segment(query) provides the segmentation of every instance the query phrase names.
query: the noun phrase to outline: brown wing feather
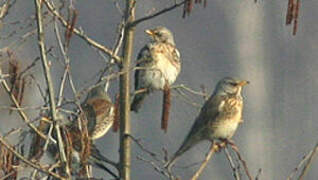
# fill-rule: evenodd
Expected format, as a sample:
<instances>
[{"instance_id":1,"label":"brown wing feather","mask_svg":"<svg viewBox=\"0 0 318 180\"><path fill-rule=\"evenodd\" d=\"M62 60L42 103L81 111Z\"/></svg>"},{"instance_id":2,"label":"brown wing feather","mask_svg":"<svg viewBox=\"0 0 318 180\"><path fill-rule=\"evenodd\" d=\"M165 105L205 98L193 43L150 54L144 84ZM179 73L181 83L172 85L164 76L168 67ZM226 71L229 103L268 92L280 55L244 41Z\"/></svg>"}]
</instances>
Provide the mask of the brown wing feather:
<instances>
[{"instance_id":1,"label":"brown wing feather","mask_svg":"<svg viewBox=\"0 0 318 180\"><path fill-rule=\"evenodd\" d=\"M199 115L196 119L190 131L179 149L176 153L176 156L180 155L184 152L191 148L195 144L201 141L202 140L207 139L207 137L204 137L204 131L207 127L208 122L212 120L215 120L219 114L219 106L224 99L224 96L216 96L212 95L202 108Z\"/></svg>"}]
</instances>

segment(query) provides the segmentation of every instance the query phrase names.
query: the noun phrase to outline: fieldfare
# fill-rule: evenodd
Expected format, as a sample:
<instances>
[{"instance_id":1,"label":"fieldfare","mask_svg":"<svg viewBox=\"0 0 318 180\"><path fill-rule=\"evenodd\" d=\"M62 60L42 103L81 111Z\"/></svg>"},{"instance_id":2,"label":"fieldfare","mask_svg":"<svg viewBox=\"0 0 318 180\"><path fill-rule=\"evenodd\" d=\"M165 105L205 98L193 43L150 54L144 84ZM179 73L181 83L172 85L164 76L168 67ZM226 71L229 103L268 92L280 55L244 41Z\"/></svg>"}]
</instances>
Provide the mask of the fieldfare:
<instances>
[{"instance_id":1,"label":"fieldfare","mask_svg":"<svg viewBox=\"0 0 318 180\"><path fill-rule=\"evenodd\" d=\"M115 116L114 105L111 100L108 96L104 89L102 85L100 85L90 90L85 100L81 105L81 107L83 111L80 116L82 118L86 118L87 120L87 127L89 135L92 139L97 139L105 135L112 125L114 121Z\"/></svg>"},{"instance_id":2,"label":"fieldfare","mask_svg":"<svg viewBox=\"0 0 318 180\"><path fill-rule=\"evenodd\" d=\"M131 110L137 112L140 108L143 101L147 94L154 90L164 90L166 86L169 86L174 83L177 77L180 72L181 67L180 56L179 52L176 48L172 32L166 28L160 26L153 29L149 29L144 32L151 36L152 40L141 49L138 55L136 65L138 69L135 72L135 86L136 94L131 105Z\"/></svg>"},{"instance_id":3,"label":"fieldfare","mask_svg":"<svg viewBox=\"0 0 318 180\"><path fill-rule=\"evenodd\" d=\"M216 140L223 140L221 141L229 140L234 134L239 124L244 121L242 119L243 103L243 99L241 95L241 91L243 86L249 83L248 81L238 79L229 77L226 77L219 81L213 93L210 98L206 101L194 123L190 131L180 147L176 152L169 162L164 166L170 169L178 158L185 152L203 140L209 140L212 144Z\"/></svg>"},{"instance_id":4,"label":"fieldfare","mask_svg":"<svg viewBox=\"0 0 318 180\"><path fill-rule=\"evenodd\" d=\"M112 125L114 120L114 106L104 89L102 85L100 85L89 91L85 100L81 105L82 111L77 120L67 121L67 118L63 114L59 113L57 115L59 123L60 121L62 136L62 140L65 147L66 153L72 168L72 173L77 174L82 169L83 165L90 164L100 168L115 176L117 176L105 166L105 163L117 166L116 163L109 160L101 154L94 144L93 140L97 139L105 135ZM30 158L40 158L42 155L42 147L46 141L37 135L36 134L32 140L32 144L30 152ZM50 128L51 120L44 118L43 119L47 121L40 121L39 130L44 133L47 134ZM59 151L57 145L58 144L50 143L48 147L49 155L56 159ZM57 136L54 130L52 136L56 140ZM87 131L83 128L86 123ZM83 125L80 127L78 121Z\"/></svg>"},{"instance_id":5,"label":"fieldfare","mask_svg":"<svg viewBox=\"0 0 318 180\"><path fill-rule=\"evenodd\" d=\"M93 140L85 137L85 133L77 128L77 126L70 126L68 125L62 128L62 139L65 147L67 159L70 164L71 169L73 175L79 175L83 169L84 165L92 165L99 168L104 170L114 176L118 176L104 165L107 164L117 167L117 164L109 159L102 155L93 142ZM51 155L53 159L58 159L58 152L59 152L57 144L53 144L51 143L48 147L49 155ZM53 133L53 137L57 137L54 131Z\"/></svg>"}]
</instances>

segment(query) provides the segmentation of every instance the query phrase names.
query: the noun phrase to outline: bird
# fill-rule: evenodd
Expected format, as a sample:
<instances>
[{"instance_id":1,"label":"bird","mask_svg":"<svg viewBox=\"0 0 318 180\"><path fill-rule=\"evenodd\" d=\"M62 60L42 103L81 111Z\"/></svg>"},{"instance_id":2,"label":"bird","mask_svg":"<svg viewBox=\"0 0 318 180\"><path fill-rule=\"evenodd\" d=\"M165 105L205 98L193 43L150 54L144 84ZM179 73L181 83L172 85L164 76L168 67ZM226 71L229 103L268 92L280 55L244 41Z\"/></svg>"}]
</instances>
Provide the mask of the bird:
<instances>
[{"instance_id":1,"label":"bird","mask_svg":"<svg viewBox=\"0 0 318 180\"><path fill-rule=\"evenodd\" d=\"M137 113L141 107L143 101L147 95L154 90L164 90L167 85L169 86L173 84L179 74L181 69L181 65L180 54L176 46L172 32L167 28L162 26L158 26L153 29L148 29L144 32L151 37L151 41L144 46L140 51L137 57L137 62L136 64L137 68L135 72L135 95L131 105L131 110Z\"/></svg>"},{"instance_id":2,"label":"bird","mask_svg":"<svg viewBox=\"0 0 318 180\"><path fill-rule=\"evenodd\" d=\"M62 140L66 150L66 155L70 164L72 175L80 175L85 165L92 165L106 171L107 172L114 177L117 177L116 173L109 169L105 164L110 165L117 168L117 163L110 160L101 154L91 138L86 138L85 134L76 126L72 126L68 125L62 127ZM59 150L57 144L50 143L48 147L48 151L51 158L55 160L59 159ZM53 133L53 137L57 137L54 131Z\"/></svg>"},{"instance_id":3,"label":"bird","mask_svg":"<svg viewBox=\"0 0 318 180\"><path fill-rule=\"evenodd\" d=\"M82 118L87 119L87 128L90 138L94 140L103 137L108 131L112 125L114 121L115 116L114 105L108 95L104 90L104 85L100 85L95 87L89 91L86 98L82 104L81 105L82 110L83 110L79 117Z\"/></svg>"},{"instance_id":4,"label":"bird","mask_svg":"<svg viewBox=\"0 0 318 180\"><path fill-rule=\"evenodd\" d=\"M116 173L110 170L105 164L111 165L117 168L117 163L114 162L103 156L94 144L94 140L98 139L104 136L113 124L114 118L114 106L111 100L105 91L103 85L98 85L90 90L87 95L81 106L81 112L76 118L71 121L61 112L59 110L56 115L58 121L60 125L62 140L65 147L66 153L72 168L72 174L79 174L85 165L89 164L102 169L106 171L114 177L117 177ZM43 154L43 147L46 142L47 141L35 133L34 133L31 144L31 148L29 154L29 159L40 158ZM48 154L51 159L56 160L58 159L59 151L58 147L56 143L57 139L56 131L52 131L51 138L55 140L49 142L48 149ZM53 122L50 118L45 116L41 120L38 128L42 133L47 134ZM86 121L87 128L86 132L82 125L80 128L78 121L82 124Z\"/></svg>"},{"instance_id":5,"label":"bird","mask_svg":"<svg viewBox=\"0 0 318 180\"><path fill-rule=\"evenodd\" d=\"M225 141L230 139L234 134L239 124L243 122L242 118L243 104L243 98L241 94L242 87L249 83L249 81L241 80L237 78L231 77L225 77L218 82L212 94L202 107L199 114L196 118L194 123L191 128L191 129L180 147L175 153L171 159L164 165L169 171L179 157L184 153L197 144L203 140L207 140L214 144L216 139L217 140Z\"/></svg>"}]
</instances>

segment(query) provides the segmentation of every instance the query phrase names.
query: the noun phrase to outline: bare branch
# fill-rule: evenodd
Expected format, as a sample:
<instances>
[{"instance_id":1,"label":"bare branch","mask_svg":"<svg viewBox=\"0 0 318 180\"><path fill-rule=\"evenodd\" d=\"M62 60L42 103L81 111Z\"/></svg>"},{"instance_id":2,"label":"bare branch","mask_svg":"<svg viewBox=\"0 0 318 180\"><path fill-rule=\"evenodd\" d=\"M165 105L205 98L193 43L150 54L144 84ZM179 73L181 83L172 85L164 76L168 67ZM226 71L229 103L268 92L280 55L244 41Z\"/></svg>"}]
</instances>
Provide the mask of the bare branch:
<instances>
[{"instance_id":1,"label":"bare branch","mask_svg":"<svg viewBox=\"0 0 318 180\"><path fill-rule=\"evenodd\" d=\"M167 8L165 8L151 15L143 17L134 21L128 26L133 27L134 27L138 25L138 24L142 22L156 17L172 10L184 4L187 0L182 0L184 1L177 3L176 1L175 4Z\"/></svg>"},{"instance_id":2,"label":"bare branch","mask_svg":"<svg viewBox=\"0 0 318 180\"><path fill-rule=\"evenodd\" d=\"M118 31L117 29L118 36L113 48L113 51L114 55L117 55L122 45L124 37L125 25L124 17L119 24L118 27ZM110 69L111 63L112 65L115 61L116 62L114 58L111 58L109 62L109 65L105 67L99 79L99 81L101 81L103 76L104 76L105 72Z\"/></svg>"},{"instance_id":3,"label":"bare branch","mask_svg":"<svg viewBox=\"0 0 318 180\"><path fill-rule=\"evenodd\" d=\"M249 179L250 180L252 180L253 179L249 172L248 167L246 161L242 159L242 157L238 149L238 148L233 142L229 141L228 142L231 146L233 151L237 154L238 158L242 164L244 168L245 172Z\"/></svg>"},{"instance_id":4,"label":"bare branch","mask_svg":"<svg viewBox=\"0 0 318 180\"><path fill-rule=\"evenodd\" d=\"M302 180L304 177L306 173L307 173L312 161L314 156L316 153L318 149L318 142L314 147L309 153L305 155L298 165L292 172L288 177L287 180L291 180L292 178L303 164L306 162L306 164L305 164L303 169L298 179Z\"/></svg>"},{"instance_id":5,"label":"bare branch","mask_svg":"<svg viewBox=\"0 0 318 180\"><path fill-rule=\"evenodd\" d=\"M46 55L46 50L44 40L44 33L43 26L42 21L43 23L42 11L41 0L35 0L35 4L36 14L37 19L36 19L38 31L38 44L39 46L42 63L43 68L45 77L49 92L50 107L50 111L53 122L54 127L57 135L59 151L60 158L65 169L65 171L68 175L70 178L70 171L67 160L66 155L64 151L64 145L62 139L60 128L57 116L55 100L52 78L51 77L50 69Z\"/></svg>"},{"instance_id":6,"label":"bare branch","mask_svg":"<svg viewBox=\"0 0 318 180\"><path fill-rule=\"evenodd\" d=\"M147 163L151 165L154 169L154 170L160 174L164 175L166 177L171 180L176 180L176 178L169 172L168 172L164 169L158 166L157 164L150 160L148 160L142 157L138 156L137 155L137 159Z\"/></svg>"},{"instance_id":7,"label":"bare branch","mask_svg":"<svg viewBox=\"0 0 318 180\"><path fill-rule=\"evenodd\" d=\"M14 96L14 95L10 93L10 89L8 85L5 80L5 79L2 78L2 72L0 67L0 82L2 86L5 90L9 96L11 100L14 104L15 108L16 107L19 114L25 123L40 136L45 139L48 137L41 132L32 124L31 124L29 119L25 113L21 108L17 100Z\"/></svg>"},{"instance_id":8,"label":"bare branch","mask_svg":"<svg viewBox=\"0 0 318 180\"><path fill-rule=\"evenodd\" d=\"M104 46L98 43L84 34L85 33L76 28L74 28L73 31L74 33L84 40L90 45L102 51L109 56L116 60L116 63L120 64L121 62L121 57L114 55L114 51L113 53L111 50ZM52 14L56 17L57 17L60 22L61 22L63 26L67 28L68 27L68 23L67 22L57 11L52 5L52 4L47 1L48 0L43 0L44 3Z\"/></svg>"},{"instance_id":9,"label":"bare branch","mask_svg":"<svg viewBox=\"0 0 318 180\"><path fill-rule=\"evenodd\" d=\"M190 88L183 84L181 84L177 85L171 86L171 89L181 89L191 93L195 95L199 95L200 96L205 97L208 95L204 92L200 91L196 91Z\"/></svg>"},{"instance_id":10,"label":"bare branch","mask_svg":"<svg viewBox=\"0 0 318 180\"><path fill-rule=\"evenodd\" d=\"M204 160L197 171L192 177L191 180L197 180L205 168L208 162L212 157L217 150L218 150L218 146L214 143L212 143L210 147L209 151L206 156ZM221 144L225 144L224 142Z\"/></svg>"},{"instance_id":11,"label":"bare branch","mask_svg":"<svg viewBox=\"0 0 318 180\"><path fill-rule=\"evenodd\" d=\"M160 161L157 157L158 155L151 151L145 148L144 145L142 145L139 139L137 139L131 135L128 135L128 137L129 137L138 145L140 149L148 154L156 160L156 161Z\"/></svg>"},{"instance_id":12,"label":"bare branch","mask_svg":"<svg viewBox=\"0 0 318 180\"><path fill-rule=\"evenodd\" d=\"M235 165L229 152L226 146L224 149L224 151L226 156L229 162L233 172L233 175L236 180L240 180L240 175L238 170Z\"/></svg>"},{"instance_id":13,"label":"bare branch","mask_svg":"<svg viewBox=\"0 0 318 180\"><path fill-rule=\"evenodd\" d=\"M45 169L33 163L25 158L19 153L13 149L13 147L6 142L0 134L0 143L2 144L18 158L28 165L42 172L52 176L59 179L66 179L62 177L55 173L48 171Z\"/></svg>"},{"instance_id":14,"label":"bare branch","mask_svg":"<svg viewBox=\"0 0 318 180\"><path fill-rule=\"evenodd\" d=\"M16 0L12 0L12 3L10 3L10 0L7 0L0 8L0 20L4 18L8 15L9 11L10 8L15 4Z\"/></svg>"},{"instance_id":15,"label":"bare branch","mask_svg":"<svg viewBox=\"0 0 318 180\"><path fill-rule=\"evenodd\" d=\"M197 108L201 108L202 106L203 105L194 102L182 91L180 89L176 89L177 92L180 97L187 103Z\"/></svg>"}]
</instances>

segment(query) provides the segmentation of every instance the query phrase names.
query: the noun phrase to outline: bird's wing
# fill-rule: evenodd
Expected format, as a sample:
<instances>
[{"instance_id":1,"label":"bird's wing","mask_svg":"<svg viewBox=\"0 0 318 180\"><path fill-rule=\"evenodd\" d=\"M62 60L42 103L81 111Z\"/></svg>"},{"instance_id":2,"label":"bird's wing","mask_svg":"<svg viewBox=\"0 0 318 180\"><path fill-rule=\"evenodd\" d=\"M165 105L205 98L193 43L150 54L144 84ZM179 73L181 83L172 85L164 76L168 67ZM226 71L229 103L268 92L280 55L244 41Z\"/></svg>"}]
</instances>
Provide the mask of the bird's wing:
<instances>
[{"instance_id":1,"label":"bird's wing","mask_svg":"<svg viewBox=\"0 0 318 180\"><path fill-rule=\"evenodd\" d=\"M173 56L173 60L176 62L180 62L181 61L180 56L181 58L180 53L176 47L174 47L173 50L172 54Z\"/></svg>"},{"instance_id":2,"label":"bird's wing","mask_svg":"<svg viewBox=\"0 0 318 180\"><path fill-rule=\"evenodd\" d=\"M92 132L94 129L96 125L96 120L97 114L95 108L94 110L94 105L92 103L92 99L90 99L81 104L81 109L82 107L83 112L81 112L80 117L81 118L87 121L87 128L88 132Z\"/></svg>"},{"instance_id":3,"label":"bird's wing","mask_svg":"<svg viewBox=\"0 0 318 180\"><path fill-rule=\"evenodd\" d=\"M148 45L145 46L140 50L138 55L137 58L136 67L144 67L147 62L151 57L151 56ZM140 76L139 78L141 70L138 70L138 68L135 72L135 90L137 90L141 88L140 85L142 84L139 82Z\"/></svg>"},{"instance_id":4,"label":"bird's wing","mask_svg":"<svg viewBox=\"0 0 318 180\"><path fill-rule=\"evenodd\" d=\"M193 125L189 134L194 134L202 132L205 128L207 128L208 121L212 121L216 120L220 113L224 104L225 97L223 96L216 95L212 95L205 103L203 107L202 107L199 115L196 119Z\"/></svg>"},{"instance_id":5,"label":"bird's wing","mask_svg":"<svg viewBox=\"0 0 318 180\"><path fill-rule=\"evenodd\" d=\"M201 109L199 116L196 119L190 131L181 146L175 154L170 163L168 164L173 164L174 162L179 156L192 147L197 143L204 139L208 138L205 131L208 127L209 121L214 120L217 118L220 113L220 110L222 110L222 105L224 101L224 96L218 96L212 95L209 99L204 105ZM170 166L172 165L167 165Z\"/></svg>"}]
</instances>

